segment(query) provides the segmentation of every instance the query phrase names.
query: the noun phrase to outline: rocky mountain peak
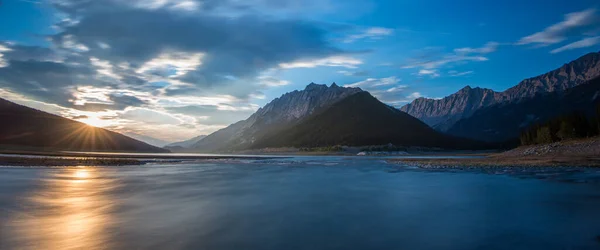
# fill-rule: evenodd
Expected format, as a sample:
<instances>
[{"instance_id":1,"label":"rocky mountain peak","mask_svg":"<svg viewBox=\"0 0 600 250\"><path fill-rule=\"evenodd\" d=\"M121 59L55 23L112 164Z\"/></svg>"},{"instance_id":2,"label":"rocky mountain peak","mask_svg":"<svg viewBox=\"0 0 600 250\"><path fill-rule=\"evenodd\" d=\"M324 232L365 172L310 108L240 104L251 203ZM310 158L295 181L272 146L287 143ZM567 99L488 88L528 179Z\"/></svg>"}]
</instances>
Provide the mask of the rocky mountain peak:
<instances>
[{"instance_id":1,"label":"rocky mountain peak","mask_svg":"<svg viewBox=\"0 0 600 250\"><path fill-rule=\"evenodd\" d=\"M334 103L352 94L362 91L360 88L351 88L341 87L334 83L329 87L324 84L309 83L303 91L295 91L287 93L267 104L256 113L264 121L268 123L279 121L289 121L302 118L312 113L317 109Z\"/></svg>"},{"instance_id":2,"label":"rocky mountain peak","mask_svg":"<svg viewBox=\"0 0 600 250\"><path fill-rule=\"evenodd\" d=\"M460 90L458 91L460 92L464 91L468 91L472 90L472 87L469 85L467 85Z\"/></svg>"},{"instance_id":3,"label":"rocky mountain peak","mask_svg":"<svg viewBox=\"0 0 600 250\"><path fill-rule=\"evenodd\" d=\"M252 144L259 137L264 133L276 129L285 127L296 123L304 118L345 98L362 91L360 88L341 87L334 83L329 87L324 84L309 83L302 91L294 91L284 94L280 97L273 100L261 108L247 119L231 125L210 135L195 145L196 148L211 149L219 148L229 144L236 144L240 146Z\"/></svg>"},{"instance_id":4,"label":"rocky mountain peak","mask_svg":"<svg viewBox=\"0 0 600 250\"><path fill-rule=\"evenodd\" d=\"M517 85L502 92L496 92L490 89L476 87L466 86L455 93L439 100L429 99L418 99L402 107L401 110L410 114L420 119L429 125L434 127L442 131L452 126L456 121L470 116L476 111L482 108L501 103L510 103L517 102L523 99L532 98L540 94L551 92L560 92L587 82L596 77L600 76L600 52L593 52L585 55L556 69L545 74L523 80Z\"/></svg>"},{"instance_id":5,"label":"rocky mountain peak","mask_svg":"<svg viewBox=\"0 0 600 250\"><path fill-rule=\"evenodd\" d=\"M323 90L328 88L328 86L324 84L317 84L313 82L312 82L306 86L304 90L304 91L308 91Z\"/></svg>"}]
</instances>

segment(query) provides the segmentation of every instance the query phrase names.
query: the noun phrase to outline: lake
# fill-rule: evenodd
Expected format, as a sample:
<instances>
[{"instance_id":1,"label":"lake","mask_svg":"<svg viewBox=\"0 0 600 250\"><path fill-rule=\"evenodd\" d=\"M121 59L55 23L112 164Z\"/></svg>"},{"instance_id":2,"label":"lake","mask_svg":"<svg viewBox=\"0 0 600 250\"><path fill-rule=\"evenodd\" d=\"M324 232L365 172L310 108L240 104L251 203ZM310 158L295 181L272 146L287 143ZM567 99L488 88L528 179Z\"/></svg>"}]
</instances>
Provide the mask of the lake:
<instances>
[{"instance_id":1,"label":"lake","mask_svg":"<svg viewBox=\"0 0 600 250\"><path fill-rule=\"evenodd\" d=\"M555 171L513 174L492 174L473 171L440 171L416 169L387 163L380 158L324 157L298 157L262 160L218 160L116 167L72 167L48 168L0 167L0 249L328 249L600 249L600 193L599 170Z\"/></svg>"}]
</instances>

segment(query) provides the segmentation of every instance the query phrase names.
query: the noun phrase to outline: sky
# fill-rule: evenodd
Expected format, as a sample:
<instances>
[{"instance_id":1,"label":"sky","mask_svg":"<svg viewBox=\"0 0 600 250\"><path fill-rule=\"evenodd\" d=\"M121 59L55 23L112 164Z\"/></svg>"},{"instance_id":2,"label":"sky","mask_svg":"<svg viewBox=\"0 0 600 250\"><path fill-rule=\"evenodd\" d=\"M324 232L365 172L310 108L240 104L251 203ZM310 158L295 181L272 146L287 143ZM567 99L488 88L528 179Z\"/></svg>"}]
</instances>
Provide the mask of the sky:
<instances>
[{"instance_id":1,"label":"sky","mask_svg":"<svg viewBox=\"0 0 600 250\"><path fill-rule=\"evenodd\" d=\"M210 133L247 117L273 99L293 90L301 90L310 82L359 87L370 92L385 103L400 107L419 97L440 98L451 94L467 85L483 87L501 91L515 85L520 81L552 70L587 53L600 51L600 4L596 1L527 1L365 0L21 0L0 0L0 97L25 105L121 133L145 136L172 142Z\"/></svg>"}]
</instances>

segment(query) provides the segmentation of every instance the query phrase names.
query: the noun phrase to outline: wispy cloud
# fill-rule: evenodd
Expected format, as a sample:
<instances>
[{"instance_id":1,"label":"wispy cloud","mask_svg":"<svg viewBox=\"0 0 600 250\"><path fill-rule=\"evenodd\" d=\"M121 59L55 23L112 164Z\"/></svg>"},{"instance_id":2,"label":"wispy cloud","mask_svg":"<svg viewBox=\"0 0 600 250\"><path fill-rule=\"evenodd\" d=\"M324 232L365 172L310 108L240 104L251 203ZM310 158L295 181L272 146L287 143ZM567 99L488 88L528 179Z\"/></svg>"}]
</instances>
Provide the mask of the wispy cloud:
<instances>
[{"instance_id":1,"label":"wispy cloud","mask_svg":"<svg viewBox=\"0 0 600 250\"><path fill-rule=\"evenodd\" d=\"M354 34L347 37L342 41L345 43L351 43L358 40L363 39L380 39L386 36L392 35L394 30L392 29L381 27L372 27L362 31L362 32L358 34Z\"/></svg>"},{"instance_id":2,"label":"wispy cloud","mask_svg":"<svg viewBox=\"0 0 600 250\"><path fill-rule=\"evenodd\" d=\"M359 87L369 89L376 87L393 85L398 83L402 80L394 76L390 76L392 77L382 78L369 78L365 80L357 82L350 84L346 84L345 87Z\"/></svg>"},{"instance_id":3,"label":"wispy cloud","mask_svg":"<svg viewBox=\"0 0 600 250\"><path fill-rule=\"evenodd\" d=\"M272 76L259 76L258 79L261 84L268 87L273 87L284 86L290 84L290 82L286 80L284 80L278 79Z\"/></svg>"},{"instance_id":4,"label":"wispy cloud","mask_svg":"<svg viewBox=\"0 0 600 250\"><path fill-rule=\"evenodd\" d=\"M0 68L8 66L8 62L2 58L5 56L1 53L4 52L10 51L13 50L9 48L0 44Z\"/></svg>"},{"instance_id":5,"label":"wispy cloud","mask_svg":"<svg viewBox=\"0 0 600 250\"><path fill-rule=\"evenodd\" d=\"M448 70L448 75L452 77L456 77L470 75L474 73L474 71L467 71L461 72L454 70L450 70L449 72Z\"/></svg>"},{"instance_id":6,"label":"wispy cloud","mask_svg":"<svg viewBox=\"0 0 600 250\"><path fill-rule=\"evenodd\" d=\"M595 45L600 44L600 36L595 36L597 37L591 37L585 38L580 40L563 46L558 48L551 51L551 53L559 53L568 50L590 47Z\"/></svg>"},{"instance_id":7,"label":"wispy cloud","mask_svg":"<svg viewBox=\"0 0 600 250\"><path fill-rule=\"evenodd\" d=\"M416 99L424 96L419 92L414 92L407 96L408 99Z\"/></svg>"},{"instance_id":8,"label":"wispy cloud","mask_svg":"<svg viewBox=\"0 0 600 250\"><path fill-rule=\"evenodd\" d=\"M332 56L323 58L308 60L299 60L287 63L279 63L280 68L286 69L297 68L314 68L320 66L336 67L353 68L357 68L357 66L364 63L359 59L348 56L339 55L337 56Z\"/></svg>"},{"instance_id":9,"label":"wispy cloud","mask_svg":"<svg viewBox=\"0 0 600 250\"><path fill-rule=\"evenodd\" d=\"M539 32L521 38L517 43L517 45L523 45L534 44L538 46L547 46L547 45L559 43L566 40L571 35L585 32L586 29L592 28L598 24L599 20L596 9L587 9L582 11L569 13L564 16L564 20L558 23L552 25Z\"/></svg>"},{"instance_id":10,"label":"wispy cloud","mask_svg":"<svg viewBox=\"0 0 600 250\"><path fill-rule=\"evenodd\" d=\"M350 84L344 85L346 87L359 87L370 92L374 96L383 102L390 105L394 106L398 106L411 101L415 99L424 96L419 92L410 92L410 87L407 85L401 83L401 79L395 76L383 78L368 78L368 79Z\"/></svg>"},{"instance_id":11,"label":"wispy cloud","mask_svg":"<svg viewBox=\"0 0 600 250\"><path fill-rule=\"evenodd\" d=\"M436 78L440 76L440 74L436 71L438 70L426 69L421 69L417 74L417 75L422 76L429 76L433 78Z\"/></svg>"},{"instance_id":12,"label":"wispy cloud","mask_svg":"<svg viewBox=\"0 0 600 250\"><path fill-rule=\"evenodd\" d=\"M486 43L483 47L478 48L474 48L468 47L454 49L454 52L458 54L487 54L496 51L500 43L491 41L493 42L491 42Z\"/></svg>"},{"instance_id":13,"label":"wispy cloud","mask_svg":"<svg viewBox=\"0 0 600 250\"><path fill-rule=\"evenodd\" d=\"M413 68L436 69L448 64L454 63L465 62L470 62L468 61L475 62L488 61L489 59L483 56L477 56L455 55L445 55L438 59L429 60L425 61L421 61L413 62L402 67L408 69Z\"/></svg>"},{"instance_id":14,"label":"wispy cloud","mask_svg":"<svg viewBox=\"0 0 600 250\"><path fill-rule=\"evenodd\" d=\"M441 48L437 47L429 47L425 48L421 51L422 55L410 59L401 68L408 69L417 68L421 70L413 74L420 76L427 75L433 77L438 77L441 75L437 69L463 64L470 62L481 62L490 60L484 55L496 51L501 44L497 42L491 41L485 44L481 47L464 47L453 49L452 52L445 53L441 51Z\"/></svg>"},{"instance_id":15,"label":"wispy cloud","mask_svg":"<svg viewBox=\"0 0 600 250\"><path fill-rule=\"evenodd\" d=\"M354 71L340 70L342 71L337 71L337 73L347 76L363 77L369 75L369 72L367 71L362 70L360 71Z\"/></svg>"}]
</instances>

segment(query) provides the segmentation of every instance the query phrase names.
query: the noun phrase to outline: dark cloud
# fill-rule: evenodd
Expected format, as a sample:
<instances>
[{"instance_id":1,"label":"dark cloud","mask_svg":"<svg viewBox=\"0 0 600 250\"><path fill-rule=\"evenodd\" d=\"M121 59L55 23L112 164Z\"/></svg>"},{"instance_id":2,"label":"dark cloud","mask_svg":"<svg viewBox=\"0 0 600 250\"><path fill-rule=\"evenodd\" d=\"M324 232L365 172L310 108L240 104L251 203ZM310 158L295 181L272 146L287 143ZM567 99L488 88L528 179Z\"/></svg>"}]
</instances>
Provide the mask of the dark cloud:
<instances>
[{"instance_id":1,"label":"dark cloud","mask_svg":"<svg viewBox=\"0 0 600 250\"><path fill-rule=\"evenodd\" d=\"M109 100L113 101L118 108L116 109L124 109L127 107L131 106L135 107L139 107L147 104L148 103L134 96L128 95L111 95Z\"/></svg>"},{"instance_id":2,"label":"dark cloud","mask_svg":"<svg viewBox=\"0 0 600 250\"><path fill-rule=\"evenodd\" d=\"M67 87L77 85L75 84L88 85L100 84L97 80L92 77L95 73L90 68L79 66L68 65L64 63L27 60L29 61L19 61L11 60L8 67L0 68L0 86L28 96L34 97L38 100L45 101L62 105L71 105L68 101L72 97Z\"/></svg>"},{"instance_id":3,"label":"dark cloud","mask_svg":"<svg viewBox=\"0 0 600 250\"><path fill-rule=\"evenodd\" d=\"M330 45L326 39L327 32L313 23L295 20L264 20L254 16L235 18L229 18L217 16L181 16L165 10L129 9L101 11L90 13L82 18L77 25L66 27L64 31L54 36L53 41L59 45L72 40L90 47L99 42L104 42L110 45L110 50L95 49L86 53L115 63L128 61L134 67L139 67L145 62L170 51L205 53L201 67L178 79L204 87L209 87L216 83L227 83L225 76L233 76L237 78L246 78L255 76L259 72L282 63L302 58L316 58L344 52Z\"/></svg>"},{"instance_id":4,"label":"dark cloud","mask_svg":"<svg viewBox=\"0 0 600 250\"><path fill-rule=\"evenodd\" d=\"M10 49L10 50L2 53L4 58L8 60L23 61L33 60L40 61L59 61L63 58L53 50L49 48L47 48L36 46L30 46L16 45L4 44L0 43L0 46L4 46Z\"/></svg>"},{"instance_id":5,"label":"dark cloud","mask_svg":"<svg viewBox=\"0 0 600 250\"><path fill-rule=\"evenodd\" d=\"M70 107L78 110L92 112L99 112L104 111L111 110L115 108L115 106L111 104L110 104L90 103L86 103L82 105L71 105Z\"/></svg>"}]
</instances>

